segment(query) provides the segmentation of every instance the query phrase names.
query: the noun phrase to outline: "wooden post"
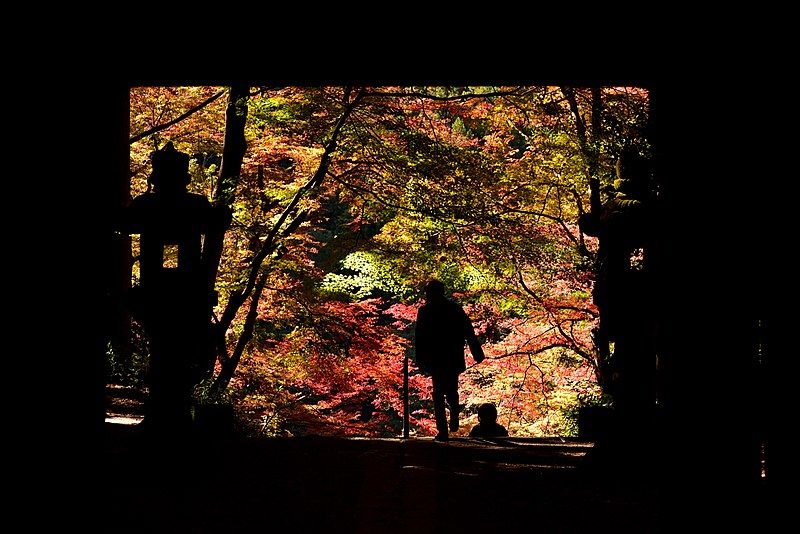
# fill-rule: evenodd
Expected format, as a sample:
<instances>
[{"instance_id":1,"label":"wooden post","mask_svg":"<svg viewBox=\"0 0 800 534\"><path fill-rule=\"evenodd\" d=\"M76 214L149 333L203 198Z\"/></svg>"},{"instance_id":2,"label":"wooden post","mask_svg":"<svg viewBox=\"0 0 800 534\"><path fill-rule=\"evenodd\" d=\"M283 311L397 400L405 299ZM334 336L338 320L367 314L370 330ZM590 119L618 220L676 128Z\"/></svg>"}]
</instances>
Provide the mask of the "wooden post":
<instances>
[{"instance_id":1,"label":"wooden post","mask_svg":"<svg viewBox=\"0 0 800 534\"><path fill-rule=\"evenodd\" d=\"M403 439L409 439L409 383L408 385L409 371L408 357L407 353L404 357L403 376Z\"/></svg>"}]
</instances>

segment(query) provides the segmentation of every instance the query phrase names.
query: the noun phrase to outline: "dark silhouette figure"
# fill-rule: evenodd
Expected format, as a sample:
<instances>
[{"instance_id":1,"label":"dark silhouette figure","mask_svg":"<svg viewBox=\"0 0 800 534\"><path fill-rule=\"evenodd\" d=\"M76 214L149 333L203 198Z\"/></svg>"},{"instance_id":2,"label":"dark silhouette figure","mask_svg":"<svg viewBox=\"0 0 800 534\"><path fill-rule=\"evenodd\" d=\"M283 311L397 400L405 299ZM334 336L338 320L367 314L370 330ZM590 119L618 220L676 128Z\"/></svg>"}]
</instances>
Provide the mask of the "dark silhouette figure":
<instances>
[{"instance_id":1,"label":"dark silhouette figure","mask_svg":"<svg viewBox=\"0 0 800 534\"><path fill-rule=\"evenodd\" d=\"M477 364L484 360L483 350L474 332L473 325L460 305L446 298L444 294L444 284L438 280L430 280L425 287L426 302L420 309L417 316L415 338L416 362L422 372L432 377L435 418L438 432L436 439L440 441L448 440L448 425L445 409L445 397L450 409L450 431L456 431L459 426L458 416L460 411L458 393L458 375L466 370L464 347L466 341Z\"/></svg>"},{"instance_id":2,"label":"dark silhouette figure","mask_svg":"<svg viewBox=\"0 0 800 534\"><path fill-rule=\"evenodd\" d=\"M186 188L190 181L188 155L176 151L171 142L152 155L153 170L148 182L156 190L137 196L123 214L123 227L126 232L140 235L140 284L131 291L130 305L133 316L144 326L150 346L149 394L146 422L147 428L176 430L185 429L190 423L191 395L194 387L213 370L215 355L211 332L211 309L217 297L214 287L224 233L230 222L230 213L227 207L212 206L205 196L189 193Z\"/></svg>"},{"instance_id":3,"label":"dark silhouette figure","mask_svg":"<svg viewBox=\"0 0 800 534\"><path fill-rule=\"evenodd\" d=\"M478 414L479 424L474 426L471 430L469 436L472 437L507 437L508 435L506 428L496 422L497 418L497 411L495 405L491 403L483 403L478 410Z\"/></svg>"}]
</instances>

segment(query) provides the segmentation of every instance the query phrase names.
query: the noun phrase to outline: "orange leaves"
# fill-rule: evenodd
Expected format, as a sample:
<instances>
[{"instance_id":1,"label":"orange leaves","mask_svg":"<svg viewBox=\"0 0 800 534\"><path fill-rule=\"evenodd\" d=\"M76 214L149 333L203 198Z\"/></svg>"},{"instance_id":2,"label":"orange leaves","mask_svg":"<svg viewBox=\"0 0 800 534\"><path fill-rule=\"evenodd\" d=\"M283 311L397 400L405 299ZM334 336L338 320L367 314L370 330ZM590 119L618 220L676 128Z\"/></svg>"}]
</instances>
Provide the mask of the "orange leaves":
<instances>
[{"instance_id":1,"label":"orange leaves","mask_svg":"<svg viewBox=\"0 0 800 534\"><path fill-rule=\"evenodd\" d=\"M258 319L250 349L252 359L237 386L248 393L259 390L316 432L394 434L399 420L403 360L412 338L418 303L407 301L424 278L438 274L457 290L485 343L486 361L463 376L464 399L470 406L485 400L499 403L501 419L514 435L549 431L573 392L590 387L594 350L591 337L597 311L591 300L592 272L597 240L580 234L576 219L589 206L588 181L571 111L559 88L372 87L343 124L321 184L299 201L278 234L297 220L290 235L282 236L261 268L270 276L258 307ZM357 92L340 87L291 87L266 90L248 100L247 147L217 287L224 303L228 294L241 286L270 229L299 189L316 173L338 117ZM155 142L173 138L179 148L196 156L192 167L196 190L206 192L218 169L224 131L224 97L192 116L130 147L134 193L145 190L149 154ZM609 177L614 148L634 135L646 114L646 93L628 88L603 89L605 109L600 178ZM137 88L131 91L131 133L135 134L172 119L214 93L219 88ZM353 272L342 260L356 253L374 255L396 286L369 286L363 295L392 295L393 301L373 299L353 302L355 293L322 291L326 275ZM431 431L429 380L415 373L413 361L410 381L414 426ZM488 98L460 97L499 90L508 94ZM230 330L229 342L237 337L244 312ZM578 106L585 107L589 93L577 90Z\"/></svg>"}]
</instances>

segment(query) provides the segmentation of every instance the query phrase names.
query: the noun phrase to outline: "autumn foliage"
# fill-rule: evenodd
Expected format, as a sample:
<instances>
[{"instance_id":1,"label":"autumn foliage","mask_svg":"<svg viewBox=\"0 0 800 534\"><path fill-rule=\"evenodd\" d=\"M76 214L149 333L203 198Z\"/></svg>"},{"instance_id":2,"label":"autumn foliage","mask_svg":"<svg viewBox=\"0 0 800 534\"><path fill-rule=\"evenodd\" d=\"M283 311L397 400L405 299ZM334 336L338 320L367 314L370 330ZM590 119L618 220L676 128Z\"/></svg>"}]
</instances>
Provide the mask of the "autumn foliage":
<instances>
[{"instance_id":1,"label":"autumn foliage","mask_svg":"<svg viewBox=\"0 0 800 534\"><path fill-rule=\"evenodd\" d=\"M591 336L598 317L591 296L597 249L596 240L579 232L578 217L589 210L591 180L596 179L604 196L613 186L613 161L619 152L632 146L646 153L647 91L634 88L602 88L599 108L589 90L554 87L252 87L247 98L245 133L247 149L232 200L233 223L227 234L217 285L221 300L216 312L220 318L236 292L245 296L225 331L218 366L237 348L252 309L252 330L226 391L240 414L262 432L279 435L311 433L396 436L402 429L403 359L409 356L412 433L434 434L430 382L414 366L413 329L423 283L432 276L441 279L473 320L488 359L461 375L463 435L476 420L477 406L486 401L498 404L499 421L514 435L563 435L575 431L570 415L580 402L602 396L603 362ZM223 151L228 95L222 87L132 88L131 93L131 135L142 137L131 142L131 194L146 191L149 153L169 140L191 156L192 191L212 197ZM250 276L264 283L244 294Z\"/></svg>"}]
</instances>

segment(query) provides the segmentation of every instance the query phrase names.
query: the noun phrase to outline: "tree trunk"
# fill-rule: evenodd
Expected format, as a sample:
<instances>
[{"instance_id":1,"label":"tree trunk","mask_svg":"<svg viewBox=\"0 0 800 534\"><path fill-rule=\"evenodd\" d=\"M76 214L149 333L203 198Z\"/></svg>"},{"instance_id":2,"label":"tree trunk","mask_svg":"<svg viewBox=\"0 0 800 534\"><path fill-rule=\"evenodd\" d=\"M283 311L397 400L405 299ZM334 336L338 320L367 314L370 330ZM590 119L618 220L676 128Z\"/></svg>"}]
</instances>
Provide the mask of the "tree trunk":
<instances>
[{"instance_id":1,"label":"tree trunk","mask_svg":"<svg viewBox=\"0 0 800 534\"><path fill-rule=\"evenodd\" d=\"M591 88L591 120L590 129L587 133L586 121L581 113L574 89L569 87L561 87L561 91L567 101L575 120L578 142L586 168L586 172L589 180L590 194L590 210L595 216L599 215L601 205L598 169L599 162L598 145L601 134L602 100L601 88Z\"/></svg>"},{"instance_id":2,"label":"tree trunk","mask_svg":"<svg viewBox=\"0 0 800 534\"><path fill-rule=\"evenodd\" d=\"M226 111L226 122L223 153L218 179L213 196L214 203L230 206L233 202L239 181L243 159L247 148L244 132L248 110L249 86L232 86L230 90L229 99Z\"/></svg>"},{"instance_id":3,"label":"tree trunk","mask_svg":"<svg viewBox=\"0 0 800 534\"><path fill-rule=\"evenodd\" d=\"M245 128L248 110L247 101L249 97L249 86L232 86L230 90L228 103L226 111L226 124L222 160L219 173L213 195L213 203L221 208L230 208L235 198L236 189L239 182L243 160L246 150ZM216 273L221 258L224 241L224 234L215 239L210 240L210 248L207 253L206 261L209 267L210 289L213 290ZM213 326L214 330L211 337L215 353L224 369L227 362L227 352L225 336L227 325L219 323ZM234 293L230 299L236 298Z\"/></svg>"},{"instance_id":4,"label":"tree trunk","mask_svg":"<svg viewBox=\"0 0 800 534\"><path fill-rule=\"evenodd\" d=\"M562 86L561 90L567 101L576 123L576 132L579 145L586 168L590 191L590 211L584 219L590 222L591 227L596 228L602 207L600 193L599 168L599 143L602 132L602 91L600 87L591 88L591 114L589 130L581 113L574 89ZM607 313L606 303L599 299L595 292L594 299L600 315L600 325L593 330L592 339L598 354L595 370L599 386L608 393L610 373L609 364L611 355L609 334L603 319ZM598 258L602 257L603 246L607 246L601 236L599 245ZM595 281L598 277L600 265L596 262L594 267ZM582 228L582 232L587 230Z\"/></svg>"},{"instance_id":5,"label":"tree trunk","mask_svg":"<svg viewBox=\"0 0 800 534\"><path fill-rule=\"evenodd\" d=\"M599 144L601 133L602 97L600 87L596 87L591 90L592 99L591 104L591 139L585 148L588 165L590 192L590 206L592 211L599 215L601 207L600 189L600 185L598 173L599 161Z\"/></svg>"}]
</instances>

